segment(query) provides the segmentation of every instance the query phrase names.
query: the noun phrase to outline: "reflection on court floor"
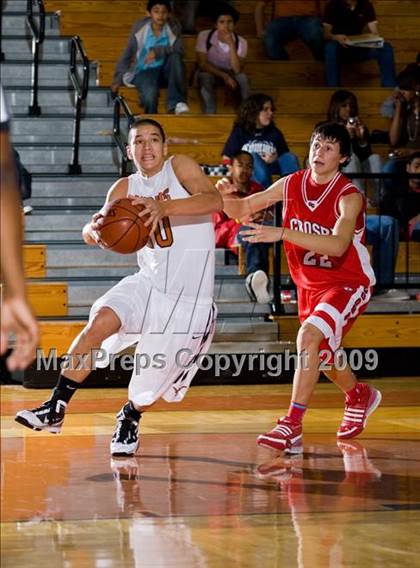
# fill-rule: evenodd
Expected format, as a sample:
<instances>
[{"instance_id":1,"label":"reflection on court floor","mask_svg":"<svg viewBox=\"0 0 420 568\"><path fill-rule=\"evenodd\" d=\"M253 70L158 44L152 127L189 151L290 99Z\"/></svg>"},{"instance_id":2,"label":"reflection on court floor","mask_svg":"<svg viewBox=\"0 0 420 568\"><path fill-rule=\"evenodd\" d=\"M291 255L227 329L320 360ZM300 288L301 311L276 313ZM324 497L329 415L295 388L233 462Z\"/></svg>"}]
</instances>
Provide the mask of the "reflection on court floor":
<instances>
[{"instance_id":1,"label":"reflection on court floor","mask_svg":"<svg viewBox=\"0 0 420 568\"><path fill-rule=\"evenodd\" d=\"M415 535L420 532L419 435L418 421L419 395L415 379L399 379L398 389L393 381L378 381L385 395L383 404L360 439L337 443L334 433L343 409L331 386L321 384L305 424L304 455L289 457L255 446L255 436L271 423L276 414L270 407L273 396L287 392L289 386L231 387L203 387L192 389L188 409L172 407L145 415L139 455L132 458L109 458L109 437L113 430L114 414L110 409L119 407L125 391L106 391L103 412L86 413L83 405L100 398L103 391L84 390L60 437L26 430L15 424L10 411L15 404L42 399L43 393L8 387L2 387L2 557L5 566L23 567L44 565L77 567L100 566L178 566L182 567L269 566L324 567L415 564ZM251 407L260 400L262 409ZM410 401L399 407L399 400Z\"/></svg>"}]
</instances>

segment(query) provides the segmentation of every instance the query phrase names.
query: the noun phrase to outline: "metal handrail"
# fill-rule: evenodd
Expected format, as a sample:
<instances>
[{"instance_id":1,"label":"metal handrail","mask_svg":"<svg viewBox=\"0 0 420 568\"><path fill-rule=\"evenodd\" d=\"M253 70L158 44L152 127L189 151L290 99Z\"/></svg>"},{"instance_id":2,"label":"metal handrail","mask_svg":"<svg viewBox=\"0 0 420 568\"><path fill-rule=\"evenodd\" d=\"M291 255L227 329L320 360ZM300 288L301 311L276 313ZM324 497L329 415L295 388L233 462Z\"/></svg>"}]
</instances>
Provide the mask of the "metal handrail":
<instances>
[{"instance_id":1,"label":"metal handrail","mask_svg":"<svg viewBox=\"0 0 420 568\"><path fill-rule=\"evenodd\" d=\"M281 260L282 250L281 241L274 242L273 275L273 279L274 297L272 305L272 315L283 315L285 312L284 307L281 301L281 290L295 290L296 286L292 283L285 286L281 283ZM354 173L346 172L345 175L351 179L357 179L361 178L372 179L391 179L396 180L407 179L419 179L419 174L410 174L406 172L402 173ZM414 289L419 287L417 282L409 283L409 240L405 241L406 254L405 263L406 267L405 274L405 282L399 284L394 282L391 288L403 288ZM281 226L282 212L281 204L277 202L275 210L275 226ZM378 289L389 287L384 285L377 284L375 287Z\"/></svg>"},{"instance_id":2,"label":"metal handrail","mask_svg":"<svg viewBox=\"0 0 420 568\"><path fill-rule=\"evenodd\" d=\"M72 160L68 167L68 173L71 175L79 175L83 172L79 162L80 130L82 107L83 101L87 98L89 86L90 63L83 46L82 41L79 36L74 36L70 41L70 77L75 93L75 110L73 132L73 137ZM81 80L77 72L77 56L79 55L82 61L83 75Z\"/></svg>"},{"instance_id":3,"label":"metal handrail","mask_svg":"<svg viewBox=\"0 0 420 568\"><path fill-rule=\"evenodd\" d=\"M31 103L28 110L30 116L37 116L41 115L41 108L38 103L39 57L39 50L45 38L45 9L43 0L27 0L26 20L32 34L32 52L33 56L31 86ZM39 24L36 23L33 12L33 6L36 2L39 10Z\"/></svg>"},{"instance_id":4,"label":"metal handrail","mask_svg":"<svg viewBox=\"0 0 420 568\"><path fill-rule=\"evenodd\" d=\"M118 96L114 99L113 118L113 137L115 142L121 153L121 162L119 172L121 177L127 177L127 167L129 159L127 155L126 146L126 142L121 133L121 109L127 118L127 125L129 129L136 116L132 112L123 96Z\"/></svg>"},{"instance_id":5,"label":"metal handrail","mask_svg":"<svg viewBox=\"0 0 420 568\"><path fill-rule=\"evenodd\" d=\"M2 49L2 35L3 37L2 28L3 8L1 2L0 3L0 62L6 61L5 60L5 55Z\"/></svg>"}]
</instances>

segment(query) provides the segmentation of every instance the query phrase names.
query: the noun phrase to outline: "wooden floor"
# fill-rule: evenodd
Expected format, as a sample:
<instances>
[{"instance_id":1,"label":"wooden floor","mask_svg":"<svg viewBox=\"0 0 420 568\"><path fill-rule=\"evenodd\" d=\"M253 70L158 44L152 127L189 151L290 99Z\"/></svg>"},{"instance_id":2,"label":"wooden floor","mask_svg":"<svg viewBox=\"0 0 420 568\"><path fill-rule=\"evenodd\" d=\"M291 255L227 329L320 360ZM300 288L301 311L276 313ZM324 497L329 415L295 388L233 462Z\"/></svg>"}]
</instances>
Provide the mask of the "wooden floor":
<instances>
[{"instance_id":1,"label":"wooden floor","mask_svg":"<svg viewBox=\"0 0 420 568\"><path fill-rule=\"evenodd\" d=\"M122 389L80 390L73 401L61 435L33 432L13 422L15 411L36 405L47 397L47 391L26 390L15 386L2 386L2 509L1 514L2 566L16 568L49 567L84 568L151 567L214 568L247 567L270 568L410 567L418 566L418 537L420 531L420 378L394 378L373 381L383 392L383 402L360 439L337 446L335 432L342 414L342 396L329 384L319 384L305 421L304 456L287 458L255 446L255 435L270 427L277 415L286 411L291 386L193 387L184 402L177 405L162 404L142 418L140 455L126 460L110 460L108 447L115 416L127 394Z\"/></svg>"}]
</instances>

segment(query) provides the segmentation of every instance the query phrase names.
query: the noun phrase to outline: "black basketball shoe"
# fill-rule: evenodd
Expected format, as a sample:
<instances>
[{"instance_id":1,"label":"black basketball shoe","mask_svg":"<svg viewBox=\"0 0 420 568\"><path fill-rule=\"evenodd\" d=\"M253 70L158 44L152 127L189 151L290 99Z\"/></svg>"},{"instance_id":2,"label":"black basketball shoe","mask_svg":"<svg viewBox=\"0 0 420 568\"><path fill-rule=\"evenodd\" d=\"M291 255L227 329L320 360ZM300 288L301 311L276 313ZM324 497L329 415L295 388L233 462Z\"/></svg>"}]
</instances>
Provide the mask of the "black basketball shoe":
<instances>
[{"instance_id":1,"label":"black basketball shoe","mask_svg":"<svg viewBox=\"0 0 420 568\"><path fill-rule=\"evenodd\" d=\"M131 403L127 403L116 416L117 420L116 426L110 445L110 451L112 456L133 456L138 448L139 442L138 432L140 413L134 410ZM137 421L134 417L133 414L138 416Z\"/></svg>"},{"instance_id":2,"label":"black basketball shoe","mask_svg":"<svg viewBox=\"0 0 420 568\"><path fill-rule=\"evenodd\" d=\"M22 410L16 414L15 421L27 427L37 431L45 430L54 433L60 433L64 419L66 406L67 406L66 402L58 399L53 398L43 403L40 407L29 410Z\"/></svg>"}]
</instances>

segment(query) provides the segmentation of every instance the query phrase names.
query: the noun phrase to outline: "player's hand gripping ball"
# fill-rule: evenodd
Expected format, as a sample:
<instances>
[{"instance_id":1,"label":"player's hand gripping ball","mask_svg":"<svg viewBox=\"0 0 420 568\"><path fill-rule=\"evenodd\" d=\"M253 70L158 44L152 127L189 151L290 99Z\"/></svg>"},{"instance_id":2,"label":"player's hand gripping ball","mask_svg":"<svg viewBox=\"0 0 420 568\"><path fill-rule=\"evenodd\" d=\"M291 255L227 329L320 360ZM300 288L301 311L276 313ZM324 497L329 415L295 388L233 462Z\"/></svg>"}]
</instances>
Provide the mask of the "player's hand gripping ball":
<instances>
[{"instance_id":1,"label":"player's hand gripping ball","mask_svg":"<svg viewBox=\"0 0 420 568\"><path fill-rule=\"evenodd\" d=\"M130 199L126 198L121 198L108 203L102 211L99 217L95 222L96 227L95 230L100 240L100 244L103 248L108 249L121 254L129 254L137 251L144 247L149 239L150 229L144 225L145 218L139 217L139 213L145 208L141 204L134 205Z\"/></svg>"}]
</instances>

